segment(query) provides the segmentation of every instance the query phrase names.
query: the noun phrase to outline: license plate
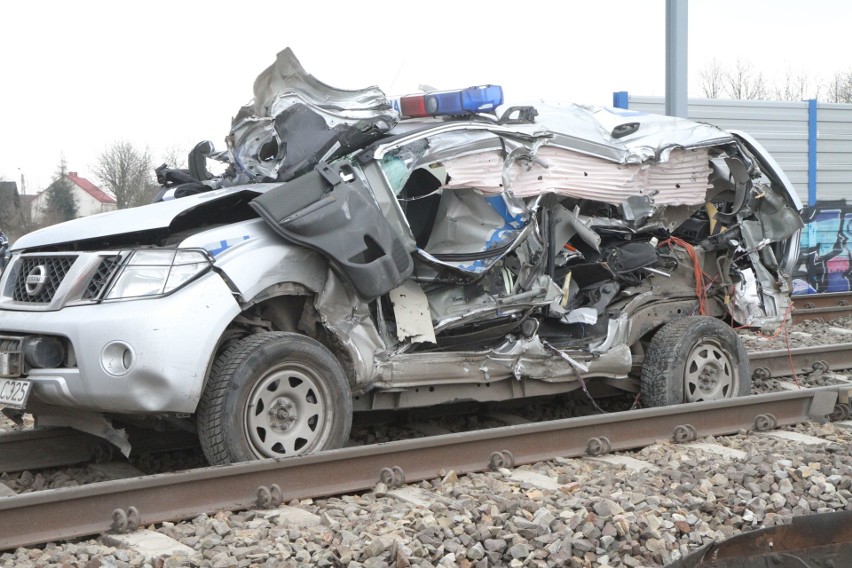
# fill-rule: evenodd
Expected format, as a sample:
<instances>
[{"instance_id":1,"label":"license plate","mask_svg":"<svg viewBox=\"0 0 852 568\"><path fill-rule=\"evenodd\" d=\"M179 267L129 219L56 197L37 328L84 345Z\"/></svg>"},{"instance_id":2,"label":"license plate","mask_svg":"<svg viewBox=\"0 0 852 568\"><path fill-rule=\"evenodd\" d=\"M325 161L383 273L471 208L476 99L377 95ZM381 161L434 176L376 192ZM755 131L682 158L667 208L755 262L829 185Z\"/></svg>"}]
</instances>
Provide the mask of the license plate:
<instances>
[{"instance_id":1,"label":"license plate","mask_svg":"<svg viewBox=\"0 0 852 568\"><path fill-rule=\"evenodd\" d=\"M31 381L22 379L0 379L0 407L10 407L20 409L24 409L27 402L31 387Z\"/></svg>"}]
</instances>

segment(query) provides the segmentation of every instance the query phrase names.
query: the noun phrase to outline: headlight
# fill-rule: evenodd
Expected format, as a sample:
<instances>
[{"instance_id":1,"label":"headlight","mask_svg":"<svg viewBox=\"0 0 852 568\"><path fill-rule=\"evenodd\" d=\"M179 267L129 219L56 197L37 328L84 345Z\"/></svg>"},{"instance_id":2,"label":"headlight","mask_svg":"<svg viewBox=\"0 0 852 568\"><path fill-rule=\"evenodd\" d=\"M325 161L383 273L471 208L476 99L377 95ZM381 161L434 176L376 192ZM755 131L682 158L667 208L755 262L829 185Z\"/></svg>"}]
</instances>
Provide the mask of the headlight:
<instances>
[{"instance_id":1,"label":"headlight","mask_svg":"<svg viewBox=\"0 0 852 568\"><path fill-rule=\"evenodd\" d=\"M106 296L106 299L120 299L159 296L173 292L208 270L212 264L206 252L195 250L137 250L131 254Z\"/></svg>"}]
</instances>

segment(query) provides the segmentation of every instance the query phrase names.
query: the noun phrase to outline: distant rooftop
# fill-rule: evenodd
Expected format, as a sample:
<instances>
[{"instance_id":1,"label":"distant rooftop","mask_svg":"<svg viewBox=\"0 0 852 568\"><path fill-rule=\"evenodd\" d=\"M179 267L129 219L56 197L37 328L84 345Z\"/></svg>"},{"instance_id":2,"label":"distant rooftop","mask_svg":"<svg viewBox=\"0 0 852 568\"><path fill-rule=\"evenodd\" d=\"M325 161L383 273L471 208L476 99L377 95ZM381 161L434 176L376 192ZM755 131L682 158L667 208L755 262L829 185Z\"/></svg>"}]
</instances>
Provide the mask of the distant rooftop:
<instances>
[{"instance_id":1,"label":"distant rooftop","mask_svg":"<svg viewBox=\"0 0 852 568\"><path fill-rule=\"evenodd\" d=\"M77 172L68 172L67 175L68 179L102 203L113 204L117 202L114 197L105 191L98 187L93 183L85 178L79 176Z\"/></svg>"}]
</instances>

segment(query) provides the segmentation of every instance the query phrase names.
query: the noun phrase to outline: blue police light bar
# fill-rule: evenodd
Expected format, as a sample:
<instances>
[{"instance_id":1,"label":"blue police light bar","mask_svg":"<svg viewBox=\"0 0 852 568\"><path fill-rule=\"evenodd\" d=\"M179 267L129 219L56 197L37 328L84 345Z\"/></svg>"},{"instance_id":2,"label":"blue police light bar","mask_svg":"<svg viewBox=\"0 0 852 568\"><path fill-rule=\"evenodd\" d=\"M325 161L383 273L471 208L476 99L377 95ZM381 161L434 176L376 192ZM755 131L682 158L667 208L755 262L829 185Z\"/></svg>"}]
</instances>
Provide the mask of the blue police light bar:
<instances>
[{"instance_id":1,"label":"blue police light bar","mask_svg":"<svg viewBox=\"0 0 852 568\"><path fill-rule=\"evenodd\" d=\"M487 113L492 112L503 103L503 96L502 87L495 85L483 85L459 90L443 91L422 94L402 96L392 101L394 108L407 118L414 118L434 116L446 116L461 115L473 113Z\"/></svg>"}]
</instances>

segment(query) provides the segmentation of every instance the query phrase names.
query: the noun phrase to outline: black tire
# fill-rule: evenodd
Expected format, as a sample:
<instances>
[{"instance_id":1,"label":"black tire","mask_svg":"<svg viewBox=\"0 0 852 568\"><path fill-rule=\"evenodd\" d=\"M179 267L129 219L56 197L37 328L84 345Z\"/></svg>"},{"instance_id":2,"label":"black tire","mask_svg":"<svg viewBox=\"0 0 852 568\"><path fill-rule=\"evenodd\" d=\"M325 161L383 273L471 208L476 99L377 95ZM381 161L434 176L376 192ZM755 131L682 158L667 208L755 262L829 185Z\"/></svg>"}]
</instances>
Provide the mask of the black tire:
<instances>
[{"instance_id":1,"label":"black tire","mask_svg":"<svg viewBox=\"0 0 852 568\"><path fill-rule=\"evenodd\" d=\"M353 412L351 391L343 368L331 352L317 341L295 333L266 332L256 334L230 344L215 361L197 410L197 424L200 443L209 462L215 465L269 458L290 457L343 446L349 436Z\"/></svg>"},{"instance_id":2,"label":"black tire","mask_svg":"<svg viewBox=\"0 0 852 568\"><path fill-rule=\"evenodd\" d=\"M711 400L718 400L748 395L751 387L751 378L747 353L739 337L732 328L716 318L701 316L691 316L669 322L655 334L646 352L641 375L641 399L645 407L657 407Z\"/></svg>"}]
</instances>

